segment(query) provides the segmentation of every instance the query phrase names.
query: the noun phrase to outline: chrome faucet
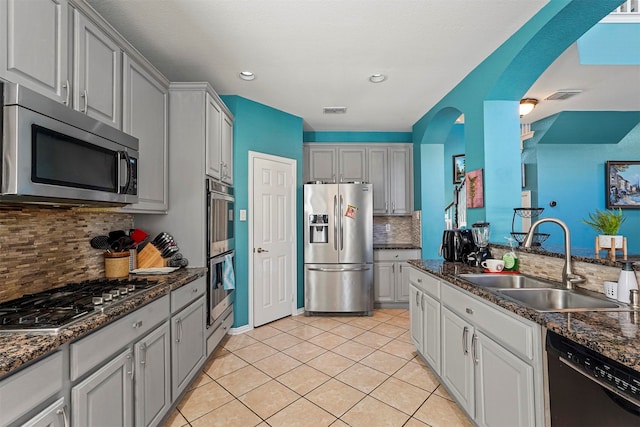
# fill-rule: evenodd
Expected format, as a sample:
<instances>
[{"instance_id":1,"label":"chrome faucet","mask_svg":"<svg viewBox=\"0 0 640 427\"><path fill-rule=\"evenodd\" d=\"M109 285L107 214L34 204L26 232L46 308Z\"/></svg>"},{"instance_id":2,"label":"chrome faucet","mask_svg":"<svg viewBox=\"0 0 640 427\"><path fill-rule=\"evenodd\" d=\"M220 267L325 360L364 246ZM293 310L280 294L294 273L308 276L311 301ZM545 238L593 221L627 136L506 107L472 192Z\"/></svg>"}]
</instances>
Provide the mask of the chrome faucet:
<instances>
[{"instance_id":1,"label":"chrome faucet","mask_svg":"<svg viewBox=\"0 0 640 427\"><path fill-rule=\"evenodd\" d=\"M541 224L547 222L555 223L563 229L564 235L565 262L562 274L562 284L567 289L573 289L574 284L584 282L585 278L572 272L571 263L571 252L570 231L566 224L561 220L554 218L542 218L533 223L523 243L523 247L530 248L532 244L534 236L534 230Z\"/></svg>"}]
</instances>

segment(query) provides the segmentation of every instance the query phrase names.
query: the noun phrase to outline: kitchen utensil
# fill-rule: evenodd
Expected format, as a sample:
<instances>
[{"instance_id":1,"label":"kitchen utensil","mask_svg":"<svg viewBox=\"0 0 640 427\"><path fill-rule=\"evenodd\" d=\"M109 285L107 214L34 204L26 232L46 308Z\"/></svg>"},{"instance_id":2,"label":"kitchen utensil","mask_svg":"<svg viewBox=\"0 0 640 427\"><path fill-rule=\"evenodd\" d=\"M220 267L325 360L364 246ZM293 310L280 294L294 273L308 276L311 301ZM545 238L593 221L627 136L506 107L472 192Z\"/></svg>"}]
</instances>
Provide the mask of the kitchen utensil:
<instances>
[{"instance_id":1,"label":"kitchen utensil","mask_svg":"<svg viewBox=\"0 0 640 427\"><path fill-rule=\"evenodd\" d=\"M148 233L147 233L140 229L132 229L130 232L129 236L133 241L133 246L135 246L142 242L148 237Z\"/></svg>"},{"instance_id":2,"label":"kitchen utensil","mask_svg":"<svg viewBox=\"0 0 640 427\"><path fill-rule=\"evenodd\" d=\"M110 250L111 246L108 240L108 236L101 235L95 237L90 240L90 244L92 248L104 250Z\"/></svg>"},{"instance_id":3,"label":"kitchen utensil","mask_svg":"<svg viewBox=\"0 0 640 427\"><path fill-rule=\"evenodd\" d=\"M618 279L617 299L621 302L628 303L631 301L629 299L630 295L630 290L634 289L638 289L638 286L632 261L621 261L623 266Z\"/></svg>"}]
</instances>

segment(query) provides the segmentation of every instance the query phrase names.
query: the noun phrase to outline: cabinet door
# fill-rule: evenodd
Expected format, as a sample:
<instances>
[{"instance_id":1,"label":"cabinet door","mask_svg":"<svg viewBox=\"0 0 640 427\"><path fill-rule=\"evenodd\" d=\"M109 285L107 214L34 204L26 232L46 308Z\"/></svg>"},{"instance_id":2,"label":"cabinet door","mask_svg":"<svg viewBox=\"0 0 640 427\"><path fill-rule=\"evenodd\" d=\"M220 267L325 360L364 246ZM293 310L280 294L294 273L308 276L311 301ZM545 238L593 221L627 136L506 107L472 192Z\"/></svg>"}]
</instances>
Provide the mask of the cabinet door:
<instances>
[{"instance_id":1,"label":"cabinet door","mask_svg":"<svg viewBox=\"0 0 640 427\"><path fill-rule=\"evenodd\" d=\"M484 334L476 332L477 336L475 345L476 359L476 380L477 414L476 420L480 426L520 426L524 427L536 425L534 393L534 377L533 368Z\"/></svg>"},{"instance_id":2,"label":"cabinet door","mask_svg":"<svg viewBox=\"0 0 640 427\"><path fill-rule=\"evenodd\" d=\"M157 425L171 405L170 391L171 387L170 366L170 331L169 322L167 321L134 346L135 359L137 364L135 390L135 426L142 426Z\"/></svg>"},{"instance_id":3,"label":"cabinet door","mask_svg":"<svg viewBox=\"0 0 640 427\"><path fill-rule=\"evenodd\" d=\"M122 69L122 55L120 47L105 33L87 17L75 10L74 62L75 66L74 79L74 108L83 112L120 130L121 128L122 83L121 79Z\"/></svg>"},{"instance_id":4,"label":"cabinet door","mask_svg":"<svg viewBox=\"0 0 640 427\"><path fill-rule=\"evenodd\" d=\"M410 330L412 341L418 352L424 355L423 339L424 335L423 327L424 321L424 314L423 293L411 283L409 287L410 289Z\"/></svg>"},{"instance_id":5,"label":"cabinet door","mask_svg":"<svg viewBox=\"0 0 640 427\"><path fill-rule=\"evenodd\" d=\"M225 114L223 112L222 117L221 153L222 163L222 174L221 181L231 185L233 184L233 120Z\"/></svg>"},{"instance_id":6,"label":"cabinet door","mask_svg":"<svg viewBox=\"0 0 640 427\"><path fill-rule=\"evenodd\" d=\"M337 154L335 148L313 147L309 149L309 159L308 163L309 173L309 181L337 182Z\"/></svg>"},{"instance_id":7,"label":"cabinet door","mask_svg":"<svg viewBox=\"0 0 640 427\"><path fill-rule=\"evenodd\" d=\"M25 427L68 427L69 423L68 414L68 409L63 397L58 400L25 423L20 426Z\"/></svg>"},{"instance_id":8,"label":"cabinet door","mask_svg":"<svg viewBox=\"0 0 640 427\"><path fill-rule=\"evenodd\" d=\"M46 96L62 102L69 102L68 43L68 7L67 0L44 0L40 1L2 0L0 4L0 25L2 29L0 48L0 76L11 82L22 84Z\"/></svg>"},{"instance_id":9,"label":"cabinet door","mask_svg":"<svg viewBox=\"0 0 640 427\"><path fill-rule=\"evenodd\" d=\"M441 344L440 346L441 334L440 326L441 318L441 313L440 302L424 292L422 300L424 315L424 320L423 328L424 332L423 341L423 355L429 363L434 371L439 375L441 371Z\"/></svg>"},{"instance_id":10,"label":"cabinet door","mask_svg":"<svg viewBox=\"0 0 640 427\"><path fill-rule=\"evenodd\" d=\"M473 364L471 356L471 339L473 335L473 327L443 305L441 319L442 367L442 378L449 390L466 410L470 416L474 419L474 379Z\"/></svg>"},{"instance_id":11,"label":"cabinet door","mask_svg":"<svg viewBox=\"0 0 640 427\"><path fill-rule=\"evenodd\" d=\"M134 364L132 349L128 349L79 384L72 388L72 418L74 426L133 426L133 386Z\"/></svg>"},{"instance_id":12,"label":"cabinet door","mask_svg":"<svg viewBox=\"0 0 640 427\"><path fill-rule=\"evenodd\" d=\"M395 302L395 296L394 289L395 287L395 280L394 263L390 262L374 262L374 302Z\"/></svg>"},{"instance_id":13,"label":"cabinet door","mask_svg":"<svg viewBox=\"0 0 640 427\"><path fill-rule=\"evenodd\" d=\"M396 269L396 301L400 302L404 302L409 301L410 294L409 289L409 282L410 264L407 262L398 262L395 267Z\"/></svg>"},{"instance_id":14,"label":"cabinet door","mask_svg":"<svg viewBox=\"0 0 640 427\"><path fill-rule=\"evenodd\" d=\"M222 175L221 140L222 131L221 129L223 112L221 107L211 95L207 93L206 98L206 174L216 179L220 179Z\"/></svg>"},{"instance_id":15,"label":"cabinet door","mask_svg":"<svg viewBox=\"0 0 640 427\"><path fill-rule=\"evenodd\" d=\"M376 148L367 148L367 166L369 181L372 185L373 189L373 214L388 214L389 210L388 163L387 154L388 152L386 147L380 147Z\"/></svg>"},{"instance_id":16,"label":"cabinet door","mask_svg":"<svg viewBox=\"0 0 640 427\"><path fill-rule=\"evenodd\" d=\"M353 182L357 181L362 182L367 182L366 165L366 148L362 147L350 147L346 148L338 148L339 168L339 182Z\"/></svg>"},{"instance_id":17,"label":"cabinet door","mask_svg":"<svg viewBox=\"0 0 640 427\"><path fill-rule=\"evenodd\" d=\"M390 166L390 200L391 198L390 214L410 214L412 211L412 190L411 186L412 178L412 161L411 150L408 146L404 148L389 148Z\"/></svg>"},{"instance_id":18,"label":"cabinet door","mask_svg":"<svg viewBox=\"0 0 640 427\"><path fill-rule=\"evenodd\" d=\"M139 149L140 161L138 165L138 190L139 202L125 210L166 212L168 208L168 91L167 87L152 76L138 64L125 55L123 60L124 66L123 86L124 90L123 115L123 131L134 136L139 139Z\"/></svg>"},{"instance_id":19,"label":"cabinet door","mask_svg":"<svg viewBox=\"0 0 640 427\"><path fill-rule=\"evenodd\" d=\"M188 384L205 356L204 342L205 308L205 298L201 297L172 318L172 399L176 399Z\"/></svg>"}]
</instances>

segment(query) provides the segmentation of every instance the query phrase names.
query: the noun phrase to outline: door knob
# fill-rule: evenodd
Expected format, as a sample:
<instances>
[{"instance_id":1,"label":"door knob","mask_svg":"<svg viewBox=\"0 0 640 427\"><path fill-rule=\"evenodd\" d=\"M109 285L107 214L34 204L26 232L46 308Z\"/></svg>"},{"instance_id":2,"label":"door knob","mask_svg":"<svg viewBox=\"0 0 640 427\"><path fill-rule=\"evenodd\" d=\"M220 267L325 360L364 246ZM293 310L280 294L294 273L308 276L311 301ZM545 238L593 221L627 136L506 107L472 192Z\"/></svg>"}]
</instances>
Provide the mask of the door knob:
<instances>
[{"instance_id":1,"label":"door knob","mask_svg":"<svg viewBox=\"0 0 640 427\"><path fill-rule=\"evenodd\" d=\"M261 248L257 248L257 252L259 253L268 252L270 251Z\"/></svg>"}]
</instances>

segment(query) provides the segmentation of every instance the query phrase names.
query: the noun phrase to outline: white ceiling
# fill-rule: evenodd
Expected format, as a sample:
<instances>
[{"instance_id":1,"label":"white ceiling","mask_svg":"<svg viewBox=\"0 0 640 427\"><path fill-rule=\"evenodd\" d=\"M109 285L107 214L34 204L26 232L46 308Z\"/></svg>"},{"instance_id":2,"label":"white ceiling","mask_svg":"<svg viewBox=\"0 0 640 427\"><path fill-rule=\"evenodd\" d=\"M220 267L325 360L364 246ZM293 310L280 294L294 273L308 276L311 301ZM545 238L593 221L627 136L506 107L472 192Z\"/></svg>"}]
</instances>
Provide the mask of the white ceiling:
<instances>
[{"instance_id":1,"label":"white ceiling","mask_svg":"<svg viewBox=\"0 0 640 427\"><path fill-rule=\"evenodd\" d=\"M548 0L245 0L87 0L104 17L171 81L209 81L219 94L235 94L302 117L305 130L326 131L410 131L413 124L540 9ZM585 93L573 98L572 102L594 102L591 109L603 109L596 104L600 93L609 106L623 98L631 101L622 108L640 110L640 84L636 84L632 92L620 82L628 81L639 83L640 67L624 67L625 78L612 77L611 67L578 67L575 48L570 48L540 79L526 95L541 99L559 89L585 89ZM569 107L568 101L542 102L530 117L535 120ZM323 115L322 107L347 107L347 115ZM379 84L370 83L367 78L374 73L388 74L388 80ZM243 70L255 72L257 78L249 83L238 78L238 73Z\"/></svg>"}]
</instances>

